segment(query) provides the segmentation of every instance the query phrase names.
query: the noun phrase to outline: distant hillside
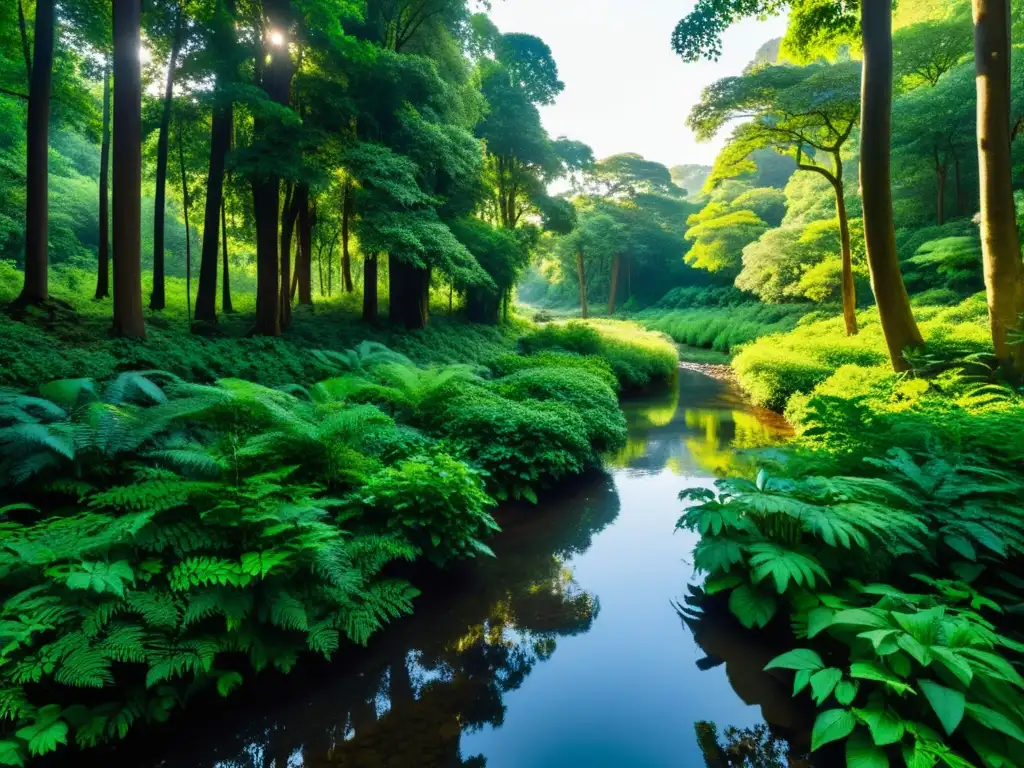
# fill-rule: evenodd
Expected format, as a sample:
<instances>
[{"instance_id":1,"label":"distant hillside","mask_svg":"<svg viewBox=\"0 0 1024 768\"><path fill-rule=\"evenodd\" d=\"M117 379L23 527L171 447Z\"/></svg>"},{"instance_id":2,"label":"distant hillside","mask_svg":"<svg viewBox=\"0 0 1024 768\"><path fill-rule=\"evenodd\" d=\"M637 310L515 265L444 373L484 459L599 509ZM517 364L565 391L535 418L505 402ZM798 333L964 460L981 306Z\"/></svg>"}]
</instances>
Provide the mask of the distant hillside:
<instances>
[{"instance_id":1,"label":"distant hillside","mask_svg":"<svg viewBox=\"0 0 1024 768\"><path fill-rule=\"evenodd\" d=\"M708 165L687 164L673 167L670 171L672 181L678 186L686 189L690 197L695 197L700 195L705 182L710 174L712 167Z\"/></svg>"}]
</instances>

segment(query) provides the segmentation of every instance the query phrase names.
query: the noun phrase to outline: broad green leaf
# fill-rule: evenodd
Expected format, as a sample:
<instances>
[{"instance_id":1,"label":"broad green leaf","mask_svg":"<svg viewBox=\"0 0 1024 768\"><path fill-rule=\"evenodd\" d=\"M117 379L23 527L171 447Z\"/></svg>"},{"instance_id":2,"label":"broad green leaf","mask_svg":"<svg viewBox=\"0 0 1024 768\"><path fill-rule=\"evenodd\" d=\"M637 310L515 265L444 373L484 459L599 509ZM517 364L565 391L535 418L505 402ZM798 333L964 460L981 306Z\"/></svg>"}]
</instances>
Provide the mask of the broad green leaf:
<instances>
[{"instance_id":1,"label":"broad green leaf","mask_svg":"<svg viewBox=\"0 0 1024 768\"><path fill-rule=\"evenodd\" d=\"M878 681L886 684L899 693L909 692L914 693L913 688L894 675L879 664L874 662L854 662L850 668L850 676L854 678Z\"/></svg>"},{"instance_id":2,"label":"broad green leaf","mask_svg":"<svg viewBox=\"0 0 1024 768\"><path fill-rule=\"evenodd\" d=\"M895 652L899 648L894 637L900 630L892 629L876 629L859 633L857 637L870 640L876 652L881 656L885 656Z\"/></svg>"},{"instance_id":3,"label":"broad green leaf","mask_svg":"<svg viewBox=\"0 0 1024 768\"><path fill-rule=\"evenodd\" d=\"M963 693L941 685L930 680L919 680L919 687L927 699L947 734L951 736L962 720L965 712L965 697Z\"/></svg>"},{"instance_id":4,"label":"broad green leaf","mask_svg":"<svg viewBox=\"0 0 1024 768\"><path fill-rule=\"evenodd\" d=\"M242 675L235 671L229 671L218 675L217 680L217 689L220 696L225 697L229 695L232 690L243 682Z\"/></svg>"},{"instance_id":5,"label":"broad green leaf","mask_svg":"<svg viewBox=\"0 0 1024 768\"><path fill-rule=\"evenodd\" d=\"M748 630L757 627L762 628L767 625L775 614L777 607L776 600L772 596L762 594L749 585L745 584L733 590L730 596L729 605L731 611Z\"/></svg>"},{"instance_id":6,"label":"broad green leaf","mask_svg":"<svg viewBox=\"0 0 1024 768\"><path fill-rule=\"evenodd\" d=\"M896 641L897 645L923 666L929 666L932 661L932 655L930 651L916 639L912 635L902 633L897 636Z\"/></svg>"},{"instance_id":7,"label":"broad green leaf","mask_svg":"<svg viewBox=\"0 0 1024 768\"><path fill-rule=\"evenodd\" d=\"M715 594L741 585L743 582L743 578L736 574L725 574L727 575L716 576L706 579L703 588L705 593L709 595Z\"/></svg>"},{"instance_id":8,"label":"broad green leaf","mask_svg":"<svg viewBox=\"0 0 1024 768\"><path fill-rule=\"evenodd\" d=\"M902 720L891 710L885 707L873 706L865 709L857 709L853 710L857 717L868 726L874 743L879 746L897 743L903 738L905 731L905 726Z\"/></svg>"},{"instance_id":9,"label":"broad green leaf","mask_svg":"<svg viewBox=\"0 0 1024 768\"><path fill-rule=\"evenodd\" d=\"M7 740L0 740L0 765L11 766L24 766L24 756L22 744L18 742Z\"/></svg>"},{"instance_id":10,"label":"broad green leaf","mask_svg":"<svg viewBox=\"0 0 1024 768\"><path fill-rule=\"evenodd\" d=\"M974 547L972 543L961 535L953 534L949 534L944 537L945 543L965 558L973 562L978 558Z\"/></svg>"},{"instance_id":11,"label":"broad green leaf","mask_svg":"<svg viewBox=\"0 0 1024 768\"><path fill-rule=\"evenodd\" d=\"M819 671L813 674L810 680L811 689L816 703L820 706L827 700L843 676L842 670L830 667Z\"/></svg>"},{"instance_id":12,"label":"broad green leaf","mask_svg":"<svg viewBox=\"0 0 1024 768\"><path fill-rule=\"evenodd\" d=\"M1020 724L1001 713L990 708L968 702L966 706L966 712L973 719L985 727L998 731L1024 744L1024 729Z\"/></svg>"},{"instance_id":13,"label":"broad green leaf","mask_svg":"<svg viewBox=\"0 0 1024 768\"><path fill-rule=\"evenodd\" d=\"M851 734L856 724L854 716L847 709L832 709L821 712L817 717L812 730L812 741L811 750L815 751L826 744L843 739Z\"/></svg>"},{"instance_id":14,"label":"broad green leaf","mask_svg":"<svg viewBox=\"0 0 1024 768\"><path fill-rule=\"evenodd\" d=\"M825 666L820 656L814 651L807 649L794 649L771 660L763 669L767 670L778 668L796 670L822 670Z\"/></svg>"},{"instance_id":15,"label":"broad green leaf","mask_svg":"<svg viewBox=\"0 0 1024 768\"><path fill-rule=\"evenodd\" d=\"M874 744L869 736L861 730L852 735L846 744L846 752L847 768L889 768L890 762L884 750Z\"/></svg>"},{"instance_id":16,"label":"broad green leaf","mask_svg":"<svg viewBox=\"0 0 1024 768\"><path fill-rule=\"evenodd\" d=\"M813 638L830 626L835 612L831 609L822 607L811 610L808 615L808 638Z\"/></svg>"},{"instance_id":17,"label":"broad green leaf","mask_svg":"<svg viewBox=\"0 0 1024 768\"><path fill-rule=\"evenodd\" d=\"M845 625L871 627L882 629L890 629L891 626L882 613L866 609L847 609L838 612L833 618L832 625Z\"/></svg>"},{"instance_id":18,"label":"broad green leaf","mask_svg":"<svg viewBox=\"0 0 1024 768\"><path fill-rule=\"evenodd\" d=\"M28 742L29 751L32 756L39 756L56 750L57 745L67 745L68 724L59 718L61 710L59 705L52 704L42 707L37 714L37 718L35 722L16 731L15 736Z\"/></svg>"},{"instance_id":19,"label":"broad green leaf","mask_svg":"<svg viewBox=\"0 0 1024 768\"><path fill-rule=\"evenodd\" d=\"M845 680L841 680L837 685L835 689L835 696L837 701L844 706L849 706L855 700L859 686L856 681Z\"/></svg>"},{"instance_id":20,"label":"broad green leaf","mask_svg":"<svg viewBox=\"0 0 1024 768\"><path fill-rule=\"evenodd\" d=\"M893 611L891 615L902 628L915 639L925 645L934 644L938 634L944 614L944 609L940 607L930 609L913 614Z\"/></svg>"},{"instance_id":21,"label":"broad green leaf","mask_svg":"<svg viewBox=\"0 0 1024 768\"><path fill-rule=\"evenodd\" d=\"M965 686L970 686L974 673L969 663L964 659L953 651L944 647L938 646L932 646L930 650L932 651L938 664L945 668L961 682Z\"/></svg>"},{"instance_id":22,"label":"broad green leaf","mask_svg":"<svg viewBox=\"0 0 1024 768\"><path fill-rule=\"evenodd\" d=\"M796 670L794 681L793 696L798 695L803 689L807 687L814 672L809 669Z\"/></svg>"}]
</instances>

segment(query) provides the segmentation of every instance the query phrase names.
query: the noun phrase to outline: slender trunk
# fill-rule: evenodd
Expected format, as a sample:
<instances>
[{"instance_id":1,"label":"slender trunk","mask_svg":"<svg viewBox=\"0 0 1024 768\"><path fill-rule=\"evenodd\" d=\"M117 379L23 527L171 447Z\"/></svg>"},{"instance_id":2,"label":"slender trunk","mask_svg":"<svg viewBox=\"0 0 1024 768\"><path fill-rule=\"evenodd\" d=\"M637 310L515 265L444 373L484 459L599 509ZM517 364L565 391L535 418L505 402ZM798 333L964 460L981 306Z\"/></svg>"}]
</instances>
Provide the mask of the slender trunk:
<instances>
[{"instance_id":1,"label":"slender trunk","mask_svg":"<svg viewBox=\"0 0 1024 768\"><path fill-rule=\"evenodd\" d=\"M613 259L611 268L610 281L610 291L608 311L608 315L613 315L615 311L618 282L621 261L621 257L617 254Z\"/></svg>"},{"instance_id":2,"label":"slender trunk","mask_svg":"<svg viewBox=\"0 0 1024 768\"><path fill-rule=\"evenodd\" d=\"M34 60L31 71L27 120L27 161L25 235L25 267L24 284L19 300L28 303L42 302L48 299L48 137L52 83L55 17L54 0L38 0L36 7Z\"/></svg>"},{"instance_id":3,"label":"slender trunk","mask_svg":"<svg viewBox=\"0 0 1024 768\"><path fill-rule=\"evenodd\" d=\"M852 264L852 254L851 237L845 199L842 162L838 152L834 152L833 157L835 172L832 180L836 198L836 208L840 231L842 260L841 295L845 328L847 336L852 336L858 333L856 313L856 290Z\"/></svg>"},{"instance_id":4,"label":"slender trunk","mask_svg":"<svg viewBox=\"0 0 1024 768\"><path fill-rule=\"evenodd\" d=\"M292 280L291 253L292 239L297 213L297 189L292 185L286 194L283 215L280 232L280 272L281 277L280 292L280 323L283 331L291 326L291 300L293 291Z\"/></svg>"},{"instance_id":5,"label":"slender trunk","mask_svg":"<svg viewBox=\"0 0 1024 768\"><path fill-rule=\"evenodd\" d=\"M964 192L961 173L961 162L958 151L954 155L954 165L957 207L956 208L958 216L963 216L965 212Z\"/></svg>"},{"instance_id":6,"label":"slender trunk","mask_svg":"<svg viewBox=\"0 0 1024 768\"><path fill-rule=\"evenodd\" d=\"M378 319L378 256L366 254L364 258L363 303L362 318L364 322L376 323Z\"/></svg>"},{"instance_id":7,"label":"slender trunk","mask_svg":"<svg viewBox=\"0 0 1024 768\"><path fill-rule=\"evenodd\" d=\"M259 170L253 176L253 203L257 232L257 312L254 332L261 335L280 335L282 327L282 315L286 313L290 318L290 310L281 284L288 276L281 274L280 265L288 262L287 250L278 258L278 226L280 214L280 178ZM256 60L254 73L270 100L281 105L289 104L292 65L286 42L277 46L268 35ZM264 2L269 28L277 30L286 29L287 4L277 0ZM265 116L253 119L254 144L265 142L268 129Z\"/></svg>"},{"instance_id":8,"label":"slender trunk","mask_svg":"<svg viewBox=\"0 0 1024 768\"><path fill-rule=\"evenodd\" d=\"M581 314L581 318L588 319L587 290L585 276L583 254L581 250L576 257L578 277L580 292Z\"/></svg>"},{"instance_id":9,"label":"slender trunk","mask_svg":"<svg viewBox=\"0 0 1024 768\"><path fill-rule=\"evenodd\" d=\"M630 256L627 260L627 290L628 300L632 299L631 277L632 267L632 257Z\"/></svg>"},{"instance_id":10,"label":"slender trunk","mask_svg":"<svg viewBox=\"0 0 1024 768\"><path fill-rule=\"evenodd\" d=\"M141 0L118 0L113 9L113 35L114 45L113 68L113 129L114 149L112 163L113 304L113 334L118 337L145 338L141 280L141 191L142 163L141 140L142 135L141 112L142 86L139 53L141 41L140 28Z\"/></svg>"},{"instance_id":11,"label":"slender trunk","mask_svg":"<svg viewBox=\"0 0 1024 768\"><path fill-rule=\"evenodd\" d=\"M350 228L354 210L354 196L351 181L345 185L342 221L342 277L344 290L349 293L354 291L351 271L351 261L349 248Z\"/></svg>"},{"instance_id":12,"label":"slender trunk","mask_svg":"<svg viewBox=\"0 0 1024 768\"><path fill-rule=\"evenodd\" d=\"M300 305L312 305L312 229L314 222L314 216L310 210L311 206L308 185L301 185L298 206L298 233L299 253L296 264L296 276L298 280L298 297Z\"/></svg>"},{"instance_id":13,"label":"slender trunk","mask_svg":"<svg viewBox=\"0 0 1024 768\"><path fill-rule=\"evenodd\" d=\"M327 296L326 290L324 269L323 262L323 248L319 247L317 251L318 280L319 292L322 299Z\"/></svg>"},{"instance_id":14,"label":"slender trunk","mask_svg":"<svg viewBox=\"0 0 1024 768\"><path fill-rule=\"evenodd\" d=\"M223 193L226 156L229 150L233 125L233 106L228 103L219 105L214 110L211 125L211 141L205 207L203 236L198 290L195 317L196 321L217 322L216 305L218 254L218 232L217 219L219 211L223 208Z\"/></svg>"},{"instance_id":15,"label":"slender trunk","mask_svg":"<svg viewBox=\"0 0 1024 768\"><path fill-rule=\"evenodd\" d=\"M1012 378L1016 380L1024 373L1024 345L1019 337L1024 311L1024 276L1013 195L1010 126L1010 79L1009 0L973 0L977 97L977 129L981 202L981 231L984 276L988 301L992 337L996 355Z\"/></svg>"},{"instance_id":16,"label":"slender trunk","mask_svg":"<svg viewBox=\"0 0 1024 768\"><path fill-rule=\"evenodd\" d=\"M429 288L430 274L429 269L420 268L403 261L393 254L389 254L389 320L411 330L418 330L426 327L429 320Z\"/></svg>"},{"instance_id":17,"label":"slender trunk","mask_svg":"<svg viewBox=\"0 0 1024 768\"><path fill-rule=\"evenodd\" d=\"M891 190L891 168L890 161L891 139L892 81L893 76L891 23L892 19L891 0L862 0L863 60L860 171L866 246L872 286L878 308L883 331L894 370L902 371L909 367L904 357L905 349L923 346L923 340L913 315L901 272L896 249Z\"/></svg>"},{"instance_id":18,"label":"slender trunk","mask_svg":"<svg viewBox=\"0 0 1024 768\"><path fill-rule=\"evenodd\" d=\"M26 19L24 11L23 0L18 0L17 8L18 16L19 29L26 72L26 81L31 84L32 78L32 55L30 43L28 37ZM39 12L37 6L37 24L38 26ZM50 3L52 13L52 3Z\"/></svg>"},{"instance_id":19,"label":"slender trunk","mask_svg":"<svg viewBox=\"0 0 1024 768\"><path fill-rule=\"evenodd\" d=\"M937 211L936 218L938 226L942 226L945 221L944 205L946 180L948 173L948 169L949 161L948 156L943 159L940 154L937 144L933 149L934 167L936 175L937 189Z\"/></svg>"},{"instance_id":20,"label":"slender trunk","mask_svg":"<svg viewBox=\"0 0 1024 768\"><path fill-rule=\"evenodd\" d=\"M231 297L229 270L229 259L226 218L226 201L223 201L220 214L221 218L223 265L222 296L222 312L228 314L233 313L233 309Z\"/></svg>"},{"instance_id":21,"label":"slender trunk","mask_svg":"<svg viewBox=\"0 0 1024 768\"><path fill-rule=\"evenodd\" d=\"M176 21L165 84L162 114L158 140L154 214L153 257L153 287L149 307L154 310L162 310L165 306L165 241L166 184L169 149L169 135L171 112L173 97L173 84L178 54L180 50L182 27L181 12L179 8Z\"/></svg>"},{"instance_id":22,"label":"slender trunk","mask_svg":"<svg viewBox=\"0 0 1024 768\"><path fill-rule=\"evenodd\" d=\"M183 204L184 223L186 238L185 242L186 258L186 293L187 318L190 324L192 319L191 294L192 273L191 266L191 233L189 219L190 202L183 145L183 125L179 118L178 131L178 143Z\"/></svg>"},{"instance_id":23,"label":"slender trunk","mask_svg":"<svg viewBox=\"0 0 1024 768\"><path fill-rule=\"evenodd\" d=\"M95 294L96 300L110 296L109 263L109 165L110 143L110 66L108 60L103 69L103 93L99 187L99 237L97 283Z\"/></svg>"}]
</instances>

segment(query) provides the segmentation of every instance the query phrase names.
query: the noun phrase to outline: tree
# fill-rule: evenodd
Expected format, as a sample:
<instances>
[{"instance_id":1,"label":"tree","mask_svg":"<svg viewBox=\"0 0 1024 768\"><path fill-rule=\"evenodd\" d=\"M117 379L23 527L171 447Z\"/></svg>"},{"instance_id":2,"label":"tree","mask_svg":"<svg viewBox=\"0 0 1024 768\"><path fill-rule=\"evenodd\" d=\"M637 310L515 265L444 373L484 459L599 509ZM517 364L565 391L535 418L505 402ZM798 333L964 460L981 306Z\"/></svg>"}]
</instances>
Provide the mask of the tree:
<instances>
[{"instance_id":1,"label":"tree","mask_svg":"<svg viewBox=\"0 0 1024 768\"><path fill-rule=\"evenodd\" d=\"M114 87L113 100L113 136L114 140L112 225L113 231L113 334L120 337L145 338L141 283L141 190L142 168L141 133L141 101L142 95L141 68L139 55L141 40L140 17L140 0L118 0L113 10L113 36L114 42L113 65Z\"/></svg>"},{"instance_id":2,"label":"tree","mask_svg":"<svg viewBox=\"0 0 1024 768\"><path fill-rule=\"evenodd\" d=\"M48 300L48 159L50 104L52 85L55 28L54 0L38 0L36 4L34 50L29 75L30 84L28 101L25 230L25 279L19 302L38 303ZM26 68L29 63L26 47Z\"/></svg>"},{"instance_id":3,"label":"tree","mask_svg":"<svg viewBox=\"0 0 1024 768\"><path fill-rule=\"evenodd\" d=\"M99 179L99 231L97 283L95 299L107 298L110 294L109 265L110 252L109 243L109 167L110 145L110 66L108 62L104 62L102 75L103 81L100 172Z\"/></svg>"},{"instance_id":4,"label":"tree","mask_svg":"<svg viewBox=\"0 0 1024 768\"><path fill-rule=\"evenodd\" d=\"M951 70L971 52L971 24L968 16L957 14L953 18L925 21L902 28L893 34L894 60L894 70L897 80L906 88L911 90L924 85L935 87L945 73Z\"/></svg>"},{"instance_id":5,"label":"tree","mask_svg":"<svg viewBox=\"0 0 1024 768\"><path fill-rule=\"evenodd\" d=\"M892 203L890 163L891 145L892 83L892 9L890 0L862 0L863 62L860 163L860 172L866 248L872 286L893 368L899 372L909 367L903 353L909 348L923 347L923 339L914 318L900 268L896 247Z\"/></svg>"},{"instance_id":6,"label":"tree","mask_svg":"<svg viewBox=\"0 0 1024 768\"><path fill-rule=\"evenodd\" d=\"M691 111L688 123L699 139L709 140L725 125L738 119L747 120L735 129L729 142L717 159L708 183L734 177L756 169L751 154L767 148L794 158L798 169L819 174L829 182L833 189L842 245L843 311L847 335L857 333L855 285L853 275L852 250L844 188L842 151L860 116L859 90L860 72L857 63L846 62L834 65L815 64L804 67L786 66L766 66L752 69L742 76L722 79L706 89L700 102ZM742 206L738 198L733 205Z\"/></svg>"},{"instance_id":7,"label":"tree","mask_svg":"<svg viewBox=\"0 0 1024 768\"><path fill-rule=\"evenodd\" d=\"M686 239L695 243L685 257L687 263L696 268L735 277L741 269L743 249L766 232L769 226L752 211L736 208L723 203L714 202L707 205L702 211L689 217Z\"/></svg>"},{"instance_id":8,"label":"tree","mask_svg":"<svg viewBox=\"0 0 1024 768\"><path fill-rule=\"evenodd\" d=\"M981 199L981 227L984 273L993 342L996 355L1012 379L1017 380L1024 374L1024 344L1020 337L1024 307L1024 268L1021 261L1021 246L1017 227L1011 174L1010 133L1010 24L1008 0L973 0L977 97L977 130Z\"/></svg>"},{"instance_id":9,"label":"tree","mask_svg":"<svg viewBox=\"0 0 1024 768\"><path fill-rule=\"evenodd\" d=\"M165 83L158 140L154 214L153 257L153 288L150 300L150 309L161 310L165 308L165 225L167 172L169 153L169 137L174 83L184 29L184 9L176 3L171 11L171 39Z\"/></svg>"}]
</instances>

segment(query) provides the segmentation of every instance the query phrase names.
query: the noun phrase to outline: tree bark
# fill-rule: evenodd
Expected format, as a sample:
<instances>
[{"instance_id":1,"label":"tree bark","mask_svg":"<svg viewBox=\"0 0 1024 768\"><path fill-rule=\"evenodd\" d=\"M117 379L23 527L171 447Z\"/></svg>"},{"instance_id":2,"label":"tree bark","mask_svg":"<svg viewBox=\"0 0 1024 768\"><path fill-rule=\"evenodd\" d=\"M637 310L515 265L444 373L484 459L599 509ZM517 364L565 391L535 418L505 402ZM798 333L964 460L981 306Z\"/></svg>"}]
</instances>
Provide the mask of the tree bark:
<instances>
[{"instance_id":1,"label":"tree bark","mask_svg":"<svg viewBox=\"0 0 1024 768\"><path fill-rule=\"evenodd\" d=\"M110 144L110 66L108 60L103 69L103 93L99 187L99 237L97 283L95 294L96 299L107 298L110 294L109 263L110 252L109 243L109 166Z\"/></svg>"},{"instance_id":2,"label":"tree bark","mask_svg":"<svg viewBox=\"0 0 1024 768\"><path fill-rule=\"evenodd\" d=\"M901 272L896 249L891 190L891 124L893 68L892 59L892 13L891 0L863 0L861 5L863 44L863 58L860 171L866 246L872 286L878 308L883 331L894 370L903 371L909 367L904 357L904 350L923 346L923 340L913 315Z\"/></svg>"},{"instance_id":3,"label":"tree bark","mask_svg":"<svg viewBox=\"0 0 1024 768\"><path fill-rule=\"evenodd\" d=\"M17 10L18 16L19 29L26 72L26 81L31 84L32 76L32 54L27 32L27 27L23 0L18 0ZM36 18L38 23L39 16L37 7L37 14ZM50 6L52 14L53 3L51 1Z\"/></svg>"},{"instance_id":4,"label":"tree bark","mask_svg":"<svg viewBox=\"0 0 1024 768\"><path fill-rule=\"evenodd\" d=\"M218 215L223 207L223 192L226 156L229 151L233 124L233 106L229 103L216 106L212 115L210 152L205 207L203 237L198 290L195 317L197 322L217 322L216 303L218 260Z\"/></svg>"},{"instance_id":5,"label":"tree bark","mask_svg":"<svg viewBox=\"0 0 1024 768\"><path fill-rule=\"evenodd\" d=\"M298 190L295 186L291 186L286 194L280 229L280 272L281 276L280 293L280 324L283 331L291 326L292 273L291 262L291 251L292 239L298 211Z\"/></svg>"},{"instance_id":6,"label":"tree bark","mask_svg":"<svg viewBox=\"0 0 1024 768\"><path fill-rule=\"evenodd\" d=\"M957 215L962 217L965 213L965 207L964 192L961 173L961 161L958 152L954 154L954 165L957 207Z\"/></svg>"},{"instance_id":7,"label":"tree bark","mask_svg":"<svg viewBox=\"0 0 1024 768\"><path fill-rule=\"evenodd\" d=\"M842 180L842 168L839 158L835 157L838 174L833 181L836 198L837 216L840 230L842 262L841 293L844 322L847 336L852 336L858 334L858 329L856 313L856 289L852 265L852 248L848 217L845 201L844 186Z\"/></svg>"},{"instance_id":8,"label":"tree bark","mask_svg":"<svg viewBox=\"0 0 1024 768\"><path fill-rule=\"evenodd\" d=\"M342 277L344 290L350 294L354 290L351 272L351 260L349 248L350 228L354 210L354 197L351 182L346 182L343 205L342 226Z\"/></svg>"},{"instance_id":9,"label":"tree bark","mask_svg":"<svg viewBox=\"0 0 1024 768\"><path fill-rule=\"evenodd\" d=\"M578 277L580 292L581 314L581 318L588 319L587 290L584 267L583 252L578 252L576 257Z\"/></svg>"},{"instance_id":10,"label":"tree bark","mask_svg":"<svg viewBox=\"0 0 1024 768\"><path fill-rule=\"evenodd\" d=\"M158 140L155 194L153 250L153 286L149 307L154 310L161 310L165 308L165 239L166 183L169 149L169 134L175 70L181 43L182 26L181 9L178 8L166 78L162 113Z\"/></svg>"},{"instance_id":11,"label":"tree bark","mask_svg":"<svg viewBox=\"0 0 1024 768\"><path fill-rule=\"evenodd\" d=\"M944 159L940 158L940 154L937 145L934 149L934 165L936 174L937 190L937 213L936 218L938 226L942 226L945 222L945 207L944 203L945 197L946 177L947 179L949 161L948 157Z\"/></svg>"},{"instance_id":12,"label":"tree bark","mask_svg":"<svg viewBox=\"0 0 1024 768\"><path fill-rule=\"evenodd\" d=\"M142 163L141 140L142 136L141 113L142 86L139 53L141 41L140 16L140 0L117 0L113 9L113 38L114 42L113 133L114 138L112 227L113 235L113 334L118 337L145 338L141 282L141 189Z\"/></svg>"},{"instance_id":13,"label":"tree bark","mask_svg":"<svg viewBox=\"0 0 1024 768\"><path fill-rule=\"evenodd\" d=\"M308 185L302 184L300 188L298 204L298 230L299 252L296 264L296 275L298 282L298 300L300 305L312 305L312 291L311 287L312 271L312 228L315 221L310 209L310 198Z\"/></svg>"},{"instance_id":14,"label":"tree bark","mask_svg":"<svg viewBox=\"0 0 1024 768\"><path fill-rule=\"evenodd\" d=\"M1012 379L1018 380L1024 372L1024 345L1016 335L1022 331L1021 316L1024 312L1024 276L1013 195L1010 126L1010 21L1008 0L973 0L977 101L977 130L981 203L981 232L984 275L995 354Z\"/></svg>"},{"instance_id":15,"label":"tree bark","mask_svg":"<svg viewBox=\"0 0 1024 768\"><path fill-rule=\"evenodd\" d=\"M614 315L616 304L616 299L621 261L621 257L617 254L613 259L611 268L610 281L610 291L608 311L608 315Z\"/></svg>"},{"instance_id":16,"label":"tree bark","mask_svg":"<svg viewBox=\"0 0 1024 768\"><path fill-rule=\"evenodd\" d=\"M179 117L178 130L178 141L183 207L183 211L186 239L185 243L186 255L186 295L187 317L191 324L192 317L191 296L192 271L191 246L191 233L189 219L190 202L183 145L183 126Z\"/></svg>"},{"instance_id":17,"label":"tree bark","mask_svg":"<svg viewBox=\"0 0 1024 768\"><path fill-rule=\"evenodd\" d=\"M38 0L36 8L34 61L31 70L27 122L27 137L25 243L25 271L23 288L18 301L28 303L44 302L48 297L48 141L55 27L54 0Z\"/></svg>"},{"instance_id":18,"label":"tree bark","mask_svg":"<svg viewBox=\"0 0 1024 768\"><path fill-rule=\"evenodd\" d=\"M393 254L389 254L389 317L392 322L412 331L426 328L429 320L429 290L430 274L429 269L425 269L409 264Z\"/></svg>"},{"instance_id":19,"label":"tree bark","mask_svg":"<svg viewBox=\"0 0 1024 768\"><path fill-rule=\"evenodd\" d=\"M378 322L378 256L366 254L364 258L363 303L362 318L364 322L373 323Z\"/></svg>"},{"instance_id":20,"label":"tree bark","mask_svg":"<svg viewBox=\"0 0 1024 768\"><path fill-rule=\"evenodd\" d=\"M286 250L279 260L278 245L278 227L280 212L280 178L257 170L252 181L254 210L257 230L257 311L254 332L261 335L278 336L282 329L282 315L286 313L290 319L290 305L281 298L287 299L287 281L282 290L282 278L286 281L287 275L281 275L280 265L288 262L289 255ZM256 61L255 73L268 97L279 105L289 104L292 65L286 42L277 47L267 35ZM268 0L264 3L269 29L282 30L287 28L287 3L280 0ZM264 141L268 130L265 118L255 118L254 123L254 136L256 141Z\"/></svg>"},{"instance_id":21,"label":"tree bark","mask_svg":"<svg viewBox=\"0 0 1024 768\"><path fill-rule=\"evenodd\" d=\"M226 219L226 201L222 201L221 214L223 266L222 295L222 312L228 314L233 313L233 309L231 297L229 269L229 258Z\"/></svg>"}]
</instances>

